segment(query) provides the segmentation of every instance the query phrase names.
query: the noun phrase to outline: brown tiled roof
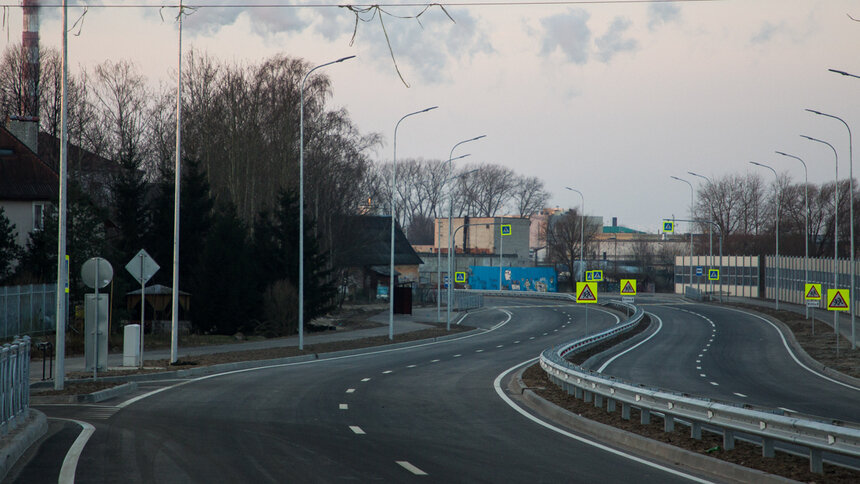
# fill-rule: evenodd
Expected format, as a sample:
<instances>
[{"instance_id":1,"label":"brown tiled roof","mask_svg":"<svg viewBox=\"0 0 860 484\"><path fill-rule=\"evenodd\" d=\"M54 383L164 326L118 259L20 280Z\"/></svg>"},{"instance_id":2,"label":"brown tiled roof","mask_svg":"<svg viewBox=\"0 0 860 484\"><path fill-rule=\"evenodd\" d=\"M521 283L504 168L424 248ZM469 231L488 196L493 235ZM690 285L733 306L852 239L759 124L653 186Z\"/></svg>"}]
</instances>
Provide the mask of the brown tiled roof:
<instances>
[{"instance_id":1,"label":"brown tiled roof","mask_svg":"<svg viewBox=\"0 0 860 484\"><path fill-rule=\"evenodd\" d=\"M59 176L23 143L2 126L0 126L0 200L56 200L58 196Z\"/></svg>"}]
</instances>

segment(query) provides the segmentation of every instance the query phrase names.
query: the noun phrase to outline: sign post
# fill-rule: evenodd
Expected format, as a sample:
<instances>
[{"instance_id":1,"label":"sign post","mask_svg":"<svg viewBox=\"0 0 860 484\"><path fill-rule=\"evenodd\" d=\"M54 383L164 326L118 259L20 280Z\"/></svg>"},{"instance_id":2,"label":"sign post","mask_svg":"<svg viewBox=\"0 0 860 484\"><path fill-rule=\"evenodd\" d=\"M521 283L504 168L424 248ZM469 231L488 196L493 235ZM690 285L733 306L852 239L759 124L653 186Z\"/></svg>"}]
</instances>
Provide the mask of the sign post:
<instances>
[{"instance_id":1,"label":"sign post","mask_svg":"<svg viewBox=\"0 0 860 484\"><path fill-rule=\"evenodd\" d=\"M577 282L576 299L576 303L593 304L598 303L597 294L597 282ZM585 328L586 336L588 336L588 305L585 306ZM586 277L588 280L588 275Z\"/></svg>"},{"instance_id":2,"label":"sign post","mask_svg":"<svg viewBox=\"0 0 860 484\"><path fill-rule=\"evenodd\" d=\"M108 330L106 320L103 329L99 315L99 308L101 304L101 300L99 296L99 289L107 286L113 278L113 269L110 263L104 259L97 256L86 261L81 268L81 276L84 284L95 290L95 296L92 323L90 326L93 334L93 348L91 352L92 358L93 379L97 379L97 371L99 366L101 350L99 336L99 332L102 331L107 335ZM104 365L107 366L107 338L102 342L104 357ZM92 318L87 317L86 304L85 305L85 322Z\"/></svg>"},{"instance_id":3,"label":"sign post","mask_svg":"<svg viewBox=\"0 0 860 484\"><path fill-rule=\"evenodd\" d=\"M504 224L500 226L500 249L499 260L500 258L499 267L499 291L501 291L503 287L502 284L502 271L503 259L502 261L503 253L503 245L504 237L511 235L511 224Z\"/></svg>"},{"instance_id":4,"label":"sign post","mask_svg":"<svg viewBox=\"0 0 860 484\"><path fill-rule=\"evenodd\" d=\"M144 336L145 306L145 283L161 268L144 249L141 249L128 263L125 267L128 272L141 284L141 315L140 326L139 349L139 356L138 367L143 367Z\"/></svg>"},{"instance_id":5,"label":"sign post","mask_svg":"<svg viewBox=\"0 0 860 484\"><path fill-rule=\"evenodd\" d=\"M828 289L827 296L827 310L832 311L850 311L850 293L849 289ZM835 327L836 337L836 356L839 357L839 338L840 336L838 327Z\"/></svg>"},{"instance_id":6,"label":"sign post","mask_svg":"<svg viewBox=\"0 0 860 484\"><path fill-rule=\"evenodd\" d=\"M820 307L820 302L822 298L822 288L821 284L813 284L807 283L805 286L804 294L807 309L812 308L812 333L814 336L815 308Z\"/></svg>"}]
</instances>

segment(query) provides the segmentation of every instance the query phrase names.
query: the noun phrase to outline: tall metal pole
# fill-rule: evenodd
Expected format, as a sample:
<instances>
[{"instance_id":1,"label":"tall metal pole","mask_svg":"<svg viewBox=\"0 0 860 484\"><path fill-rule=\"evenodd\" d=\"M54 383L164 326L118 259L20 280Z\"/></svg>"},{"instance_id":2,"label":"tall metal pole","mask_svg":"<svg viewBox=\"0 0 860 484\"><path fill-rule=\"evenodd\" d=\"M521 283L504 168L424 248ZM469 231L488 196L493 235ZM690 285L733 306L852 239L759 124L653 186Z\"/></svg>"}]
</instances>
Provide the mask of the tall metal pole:
<instances>
[{"instance_id":1,"label":"tall metal pole","mask_svg":"<svg viewBox=\"0 0 860 484\"><path fill-rule=\"evenodd\" d=\"M849 139L849 215L850 221L849 225L850 229L850 273L849 296L850 301L849 308L851 318L852 342L852 349L856 349L855 312L855 302L857 298L855 290L855 261L854 238L853 194L853 150L852 135L850 127L843 119L837 116L809 109L806 110L810 112L835 119L839 121L845 126L848 131Z\"/></svg>"},{"instance_id":2,"label":"tall metal pole","mask_svg":"<svg viewBox=\"0 0 860 484\"><path fill-rule=\"evenodd\" d=\"M503 242L504 238L501 229L501 224L504 218L500 217L500 223L498 232L500 241L499 265L499 291L503 290L502 289L502 268L503 258L502 260L503 254Z\"/></svg>"},{"instance_id":3,"label":"tall metal pole","mask_svg":"<svg viewBox=\"0 0 860 484\"><path fill-rule=\"evenodd\" d=\"M768 165L751 161L750 163L754 165L766 168L772 171L775 177L776 193L776 223L775 227L776 237L776 258L775 281L775 306L776 310L779 310L779 271L780 267L779 252L779 220L780 192L778 175L774 169Z\"/></svg>"},{"instance_id":4,"label":"tall metal pole","mask_svg":"<svg viewBox=\"0 0 860 484\"><path fill-rule=\"evenodd\" d=\"M399 119L395 126L393 142L393 158L392 169L391 192L391 217L390 246L390 270L389 293L389 339L394 340L394 286L395 270L394 266L395 246L395 234L396 214L395 209L396 171L396 161L397 131L401 122L408 117L426 112L437 108L439 106L433 106L422 110L413 112L405 115Z\"/></svg>"},{"instance_id":5,"label":"tall metal pole","mask_svg":"<svg viewBox=\"0 0 860 484\"><path fill-rule=\"evenodd\" d=\"M447 258L448 266L448 271L447 275L448 279L447 296L446 321L446 328L450 330L452 300L453 296L453 277L452 279L453 265L452 253L454 246L452 229L453 209L453 190L450 191L449 198L448 229L448 238L447 242L448 250ZM469 142L478 140L486 137L486 135L479 135L479 136L456 143L452 148L449 154L448 165L448 175L450 178L452 167L451 163L454 150L460 145Z\"/></svg>"},{"instance_id":6,"label":"tall metal pole","mask_svg":"<svg viewBox=\"0 0 860 484\"><path fill-rule=\"evenodd\" d=\"M580 223L581 227L580 257L581 270L584 275L585 270L585 265L583 257L584 237L584 196L581 191L570 187L564 187L568 190L575 192L579 194L581 198L581 219ZM572 273L572 267L571 270Z\"/></svg>"},{"instance_id":7,"label":"tall metal pole","mask_svg":"<svg viewBox=\"0 0 860 484\"><path fill-rule=\"evenodd\" d=\"M437 217L437 242L436 246L437 256L437 315L436 321L441 323L441 234L441 227L438 222L441 218ZM442 185L443 189L447 184L447 183L455 179L463 177L478 170L469 170L471 171L456 176L447 178ZM469 154L465 154L452 159L451 161L463 158L471 155Z\"/></svg>"},{"instance_id":8,"label":"tall metal pole","mask_svg":"<svg viewBox=\"0 0 860 484\"><path fill-rule=\"evenodd\" d=\"M298 318L299 350L303 350L304 308L304 200L303 177L303 159L304 145L303 141L304 99L304 90L305 82L313 71L332 64L343 62L356 56L347 56L340 59L319 65L309 70L303 78L300 88L300 138L299 183L299 284L298 307Z\"/></svg>"},{"instance_id":9,"label":"tall metal pole","mask_svg":"<svg viewBox=\"0 0 860 484\"><path fill-rule=\"evenodd\" d=\"M174 209L173 260L171 322L171 349L170 364L175 363L178 358L178 331L179 285L179 260L180 200L181 172L181 86L182 26L183 8L180 0L178 19L178 60L176 106L176 130L175 166Z\"/></svg>"},{"instance_id":10,"label":"tall metal pole","mask_svg":"<svg viewBox=\"0 0 860 484\"><path fill-rule=\"evenodd\" d=\"M693 230L691 224L690 235L690 287L692 290L693 278ZM691 192L691 197L690 216L693 220L694 190L692 184L688 181L684 179L673 176L669 177L676 180L681 181L689 185Z\"/></svg>"},{"instance_id":11,"label":"tall metal pole","mask_svg":"<svg viewBox=\"0 0 860 484\"><path fill-rule=\"evenodd\" d=\"M809 215L808 192L808 173L807 166L804 160L796 156L779 151L776 151L775 153L798 160L802 163L804 169L805 179L805 259L805 283L809 283L808 269L809 267L809 255L808 251L809 245ZM807 305L806 310L806 316L809 320L809 308Z\"/></svg>"},{"instance_id":12,"label":"tall metal pole","mask_svg":"<svg viewBox=\"0 0 860 484\"><path fill-rule=\"evenodd\" d=\"M838 289L838 276L839 272L838 263L838 217L839 197L838 174L838 154L835 148L829 143L825 141L805 135L799 135L803 138L824 144L830 147L834 154L835 158L834 214L834 289ZM839 311L833 311L834 323L834 327L837 337L837 355L838 353L839 321Z\"/></svg>"},{"instance_id":13,"label":"tall metal pole","mask_svg":"<svg viewBox=\"0 0 860 484\"><path fill-rule=\"evenodd\" d=\"M54 390L63 390L65 373L64 365L65 351L65 335L66 321L65 290L68 274L66 268L66 254L67 166L67 145L68 141L67 118L68 69L68 43L67 10L66 0L62 2L62 85L61 108L61 141L60 146L58 210L58 246L57 269L56 306L56 327L55 340L56 354L55 359L56 374L54 385Z\"/></svg>"},{"instance_id":14,"label":"tall metal pole","mask_svg":"<svg viewBox=\"0 0 860 484\"><path fill-rule=\"evenodd\" d=\"M710 203L709 218L711 225L709 225L709 252L708 267L710 268L713 262L713 248L712 244L713 224L714 211L713 208L713 203ZM713 186L712 181L708 177L692 172L687 172L694 176L705 179L708 182L709 186ZM712 294L713 284L709 277L708 283L709 287L709 290ZM709 202L711 200L709 194Z\"/></svg>"}]
</instances>

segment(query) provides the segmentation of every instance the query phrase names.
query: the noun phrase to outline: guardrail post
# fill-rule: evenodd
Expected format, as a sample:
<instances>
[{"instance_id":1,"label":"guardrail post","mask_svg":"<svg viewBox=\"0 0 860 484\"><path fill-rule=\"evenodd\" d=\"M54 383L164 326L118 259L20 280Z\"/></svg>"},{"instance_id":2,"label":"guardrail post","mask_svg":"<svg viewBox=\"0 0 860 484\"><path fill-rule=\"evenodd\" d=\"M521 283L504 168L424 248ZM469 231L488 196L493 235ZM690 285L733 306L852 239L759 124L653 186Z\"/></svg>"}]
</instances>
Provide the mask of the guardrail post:
<instances>
[{"instance_id":1,"label":"guardrail post","mask_svg":"<svg viewBox=\"0 0 860 484\"><path fill-rule=\"evenodd\" d=\"M723 448L726 450L733 450L735 447L735 442L734 431L730 429L724 428L723 431Z\"/></svg>"},{"instance_id":2,"label":"guardrail post","mask_svg":"<svg viewBox=\"0 0 860 484\"><path fill-rule=\"evenodd\" d=\"M664 432L668 433L669 432L673 432L674 430L674 418L673 416L668 414L664 414Z\"/></svg>"},{"instance_id":3,"label":"guardrail post","mask_svg":"<svg viewBox=\"0 0 860 484\"><path fill-rule=\"evenodd\" d=\"M583 393L584 393L583 389L579 387L575 387L574 390L574 395L576 399L584 399Z\"/></svg>"},{"instance_id":4,"label":"guardrail post","mask_svg":"<svg viewBox=\"0 0 860 484\"><path fill-rule=\"evenodd\" d=\"M823 469L822 452L820 449L810 448L810 470L812 473L823 474Z\"/></svg>"},{"instance_id":5,"label":"guardrail post","mask_svg":"<svg viewBox=\"0 0 860 484\"><path fill-rule=\"evenodd\" d=\"M640 418L640 422L642 425L646 425L650 424L650 411L649 409L641 408L640 411L641 415Z\"/></svg>"},{"instance_id":6,"label":"guardrail post","mask_svg":"<svg viewBox=\"0 0 860 484\"><path fill-rule=\"evenodd\" d=\"M763 457L770 458L774 457L775 453L774 448L774 439L766 437L762 437L762 453Z\"/></svg>"},{"instance_id":7,"label":"guardrail post","mask_svg":"<svg viewBox=\"0 0 860 484\"><path fill-rule=\"evenodd\" d=\"M603 404L603 398L600 394L594 393L594 406L597 408L602 408Z\"/></svg>"},{"instance_id":8,"label":"guardrail post","mask_svg":"<svg viewBox=\"0 0 860 484\"><path fill-rule=\"evenodd\" d=\"M593 395L592 392L585 390L583 390L583 401L587 403L591 402L592 400Z\"/></svg>"},{"instance_id":9,"label":"guardrail post","mask_svg":"<svg viewBox=\"0 0 860 484\"><path fill-rule=\"evenodd\" d=\"M701 440L702 436L702 427L700 422L692 421L691 424L691 438L697 440Z\"/></svg>"},{"instance_id":10,"label":"guardrail post","mask_svg":"<svg viewBox=\"0 0 860 484\"><path fill-rule=\"evenodd\" d=\"M615 399L607 398L607 403L606 410L607 408L607 413L612 413L615 411L616 407L616 403Z\"/></svg>"},{"instance_id":11,"label":"guardrail post","mask_svg":"<svg viewBox=\"0 0 860 484\"><path fill-rule=\"evenodd\" d=\"M621 416L623 420L630 420L631 416L631 407L629 404L622 402L622 407Z\"/></svg>"}]
</instances>

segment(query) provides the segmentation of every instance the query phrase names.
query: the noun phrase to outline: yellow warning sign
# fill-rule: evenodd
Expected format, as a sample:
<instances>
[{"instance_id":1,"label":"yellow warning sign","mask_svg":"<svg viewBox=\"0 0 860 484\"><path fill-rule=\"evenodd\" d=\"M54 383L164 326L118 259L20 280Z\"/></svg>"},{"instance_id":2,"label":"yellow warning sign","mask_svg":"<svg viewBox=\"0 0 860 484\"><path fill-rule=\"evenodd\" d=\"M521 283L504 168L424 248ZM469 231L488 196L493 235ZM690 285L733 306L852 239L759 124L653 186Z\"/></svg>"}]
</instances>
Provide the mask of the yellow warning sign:
<instances>
[{"instance_id":1,"label":"yellow warning sign","mask_svg":"<svg viewBox=\"0 0 860 484\"><path fill-rule=\"evenodd\" d=\"M834 311L847 311L850 309L849 304L850 298L848 289L828 289L827 296L827 310Z\"/></svg>"},{"instance_id":2,"label":"yellow warning sign","mask_svg":"<svg viewBox=\"0 0 860 484\"><path fill-rule=\"evenodd\" d=\"M620 294L624 296L635 296L637 292L637 281L634 279L621 279L620 284L621 289Z\"/></svg>"},{"instance_id":3,"label":"yellow warning sign","mask_svg":"<svg viewBox=\"0 0 860 484\"><path fill-rule=\"evenodd\" d=\"M597 284L593 282L577 282L576 301L578 303L597 303Z\"/></svg>"},{"instance_id":4,"label":"yellow warning sign","mask_svg":"<svg viewBox=\"0 0 860 484\"><path fill-rule=\"evenodd\" d=\"M805 299L810 300L822 300L822 289L821 284L805 284L805 289L804 293L805 295Z\"/></svg>"}]
</instances>

